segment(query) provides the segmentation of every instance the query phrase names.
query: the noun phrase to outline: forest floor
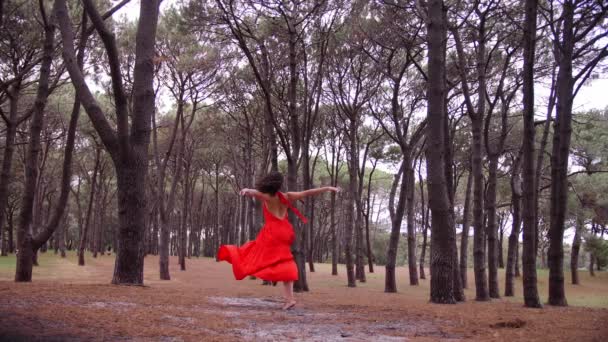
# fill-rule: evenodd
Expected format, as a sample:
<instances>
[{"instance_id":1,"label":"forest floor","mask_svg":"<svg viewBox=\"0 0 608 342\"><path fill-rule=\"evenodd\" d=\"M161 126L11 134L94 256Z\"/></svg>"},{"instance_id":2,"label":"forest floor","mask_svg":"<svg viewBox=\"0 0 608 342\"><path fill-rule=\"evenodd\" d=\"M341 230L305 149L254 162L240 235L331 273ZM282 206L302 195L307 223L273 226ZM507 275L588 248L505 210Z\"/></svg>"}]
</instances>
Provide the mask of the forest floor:
<instances>
[{"instance_id":1,"label":"forest floor","mask_svg":"<svg viewBox=\"0 0 608 342\"><path fill-rule=\"evenodd\" d=\"M291 311L280 311L281 287L262 286L260 280L234 281L229 264L206 258L187 260L187 271L179 271L176 258L171 259L171 281L158 281L158 258L146 256L145 287L115 286L110 284L114 261L113 256L102 256L94 259L87 253L87 266L79 267L74 253L63 259L47 252L40 256L40 266L34 269L33 283L13 283L15 256L0 257L0 341L224 341L245 340L282 341L287 340L310 341L434 341L438 340L581 341L605 341L608 330L608 273L600 272L592 279L586 271L581 271L581 286L565 286L570 307L545 307L541 309L527 309L522 306L521 279L517 279L516 297L499 299L488 302L475 302L473 290L466 290L467 302L454 305L429 304L429 280L421 280L420 286L410 286L406 268L397 269L399 293L384 294L384 267L379 267L355 288L346 288L345 267L339 269L340 276L331 276L331 265L316 264L316 272L307 274L311 292L296 295L299 304ZM547 271L539 270L539 292L544 301L547 295ZM473 284L472 271L468 281Z\"/></svg>"}]
</instances>

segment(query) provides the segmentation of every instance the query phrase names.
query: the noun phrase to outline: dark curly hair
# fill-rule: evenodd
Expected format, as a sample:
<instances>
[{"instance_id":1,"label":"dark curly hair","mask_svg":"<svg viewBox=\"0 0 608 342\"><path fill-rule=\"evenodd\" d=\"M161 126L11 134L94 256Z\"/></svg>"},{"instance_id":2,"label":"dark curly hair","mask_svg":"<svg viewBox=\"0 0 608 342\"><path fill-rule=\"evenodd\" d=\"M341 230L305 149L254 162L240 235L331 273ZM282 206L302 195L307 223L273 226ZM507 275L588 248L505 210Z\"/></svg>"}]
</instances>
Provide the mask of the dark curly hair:
<instances>
[{"instance_id":1,"label":"dark curly hair","mask_svg":"<svg viewBox=\"0 0 608 342\"><path fill-rule=\"evenodd\" d=\"M274 195L281 189L283 182L284 177L281 173L276 171L272 171L263 177L257 180L255 187L260 192L272 195Z\"/></svg>"}]
</instances>

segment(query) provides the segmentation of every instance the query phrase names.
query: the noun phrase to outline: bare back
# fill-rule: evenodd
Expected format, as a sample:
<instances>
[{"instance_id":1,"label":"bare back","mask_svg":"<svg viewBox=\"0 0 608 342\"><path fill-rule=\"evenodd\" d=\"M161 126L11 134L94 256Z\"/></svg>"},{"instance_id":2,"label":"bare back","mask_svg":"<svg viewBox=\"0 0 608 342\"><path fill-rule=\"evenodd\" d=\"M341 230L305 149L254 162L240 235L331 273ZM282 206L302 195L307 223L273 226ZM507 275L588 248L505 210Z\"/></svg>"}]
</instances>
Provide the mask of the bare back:
<instances>
[{"instance_id":1,"label":"bare back","mask_svg":"<svg viewBox=\"0 0 608 342\"><path fill-rule=\"evenodd\" d=\"M276 195L269 197L271 198L267 200L266 199L265 204L269 212L276 217L280 219L284 218L286 216L288 208L283 204L277 194L274 194Z\"/></svg>"}]
</instances>

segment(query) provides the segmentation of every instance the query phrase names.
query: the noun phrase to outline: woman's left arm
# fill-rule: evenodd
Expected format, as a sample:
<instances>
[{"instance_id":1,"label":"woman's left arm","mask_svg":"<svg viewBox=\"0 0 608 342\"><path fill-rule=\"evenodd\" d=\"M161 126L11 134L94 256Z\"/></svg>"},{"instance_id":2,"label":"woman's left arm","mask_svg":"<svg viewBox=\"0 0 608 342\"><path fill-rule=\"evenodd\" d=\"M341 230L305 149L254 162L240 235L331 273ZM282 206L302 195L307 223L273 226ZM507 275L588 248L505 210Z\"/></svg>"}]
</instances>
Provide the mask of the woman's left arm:
<instances>
[{"instance_id":1,"label":"woman's left arm","mask_svg":"<svg viewBox=\"0 0 608 342\"><path fill-rule=\"evenodd\" d=\"M258 199L258 200L267 201L271 199L270 195L261 192L257 190L253 189L244 188L238 193L242 196L246 196Z\"/></svg>"},{"instance_id":2,"label":"woman's left arm","mask_svg":"<svg viewBox=\"0 0 608 342\"><path fill-rule=\"evenodd\" d=\"M288 192L286 193L286 197L291 201L295 201L300 200L306 197L313 196L326 192L340 192L341 188L328 186L329 187L323 187L311 189L299 192Z\"/></svg>"}]
</instances>

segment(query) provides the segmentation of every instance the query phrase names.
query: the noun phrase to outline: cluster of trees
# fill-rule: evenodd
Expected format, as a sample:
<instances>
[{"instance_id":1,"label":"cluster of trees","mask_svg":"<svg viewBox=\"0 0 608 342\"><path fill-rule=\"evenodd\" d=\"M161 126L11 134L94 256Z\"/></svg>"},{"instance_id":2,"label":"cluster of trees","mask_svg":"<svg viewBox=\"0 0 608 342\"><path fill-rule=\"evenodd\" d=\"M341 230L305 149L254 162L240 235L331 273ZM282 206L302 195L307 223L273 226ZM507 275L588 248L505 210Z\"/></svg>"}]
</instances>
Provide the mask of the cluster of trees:
<instances>
[{"instance_id":1,"label":"cluster of trees","mask_svg":"<svg viewBox=\"0 0 608 342\"><path fill-rule=\"evenodd\" d=\"M570 254L572 282L577 284L582 242L591 270L606 264L606 244L603 237L608 219L606 184L608 113L596 110L573 115L574 98L602 67L608 52L605 24L608 8L602 1L585 0L543 1L296 1L191 0L159 8L159 1L141 1L138 23L111 17L130 1L5 0L0 3L0 107L3 147L0 186L0 232L3 254L17 250L16 281L29 281L38 251L76 249L83 266L87 249L96 257L109 249L116 253L114 284L142 284L144 256L158 253L160 279L170 279L169 255L177 255L182 271L189 257L214 256L220 244L240 244L255 237L262 224L259 203L237 196L238 188L254 186L256 178L270 170L284 170L288 192L324 184L344 187L343 193L300 203L310 223L303 225L289 215L297 234L293 249L300 275L295 290L308 291L307 270L314 273L314 263L331 261L333 274L338 275L337 263L345 263L347 285L354 288L380 260L386 269L385 292L397 292L396 266L407 259L410 285L417 285L430 266L431 302L452 303L465 300L463 288L475 285L476 301L499 297L498 268L506 267L505 296L513 296L521 262L526 306L540 307L536 271L539 262L550 267L549 305L567 305L564 289L564 232L571 227L574 232ZM535 85L550 82L548 98L535 95ZM474 283L466 277L472 253Z\"/></svg>"}]
</instances>

